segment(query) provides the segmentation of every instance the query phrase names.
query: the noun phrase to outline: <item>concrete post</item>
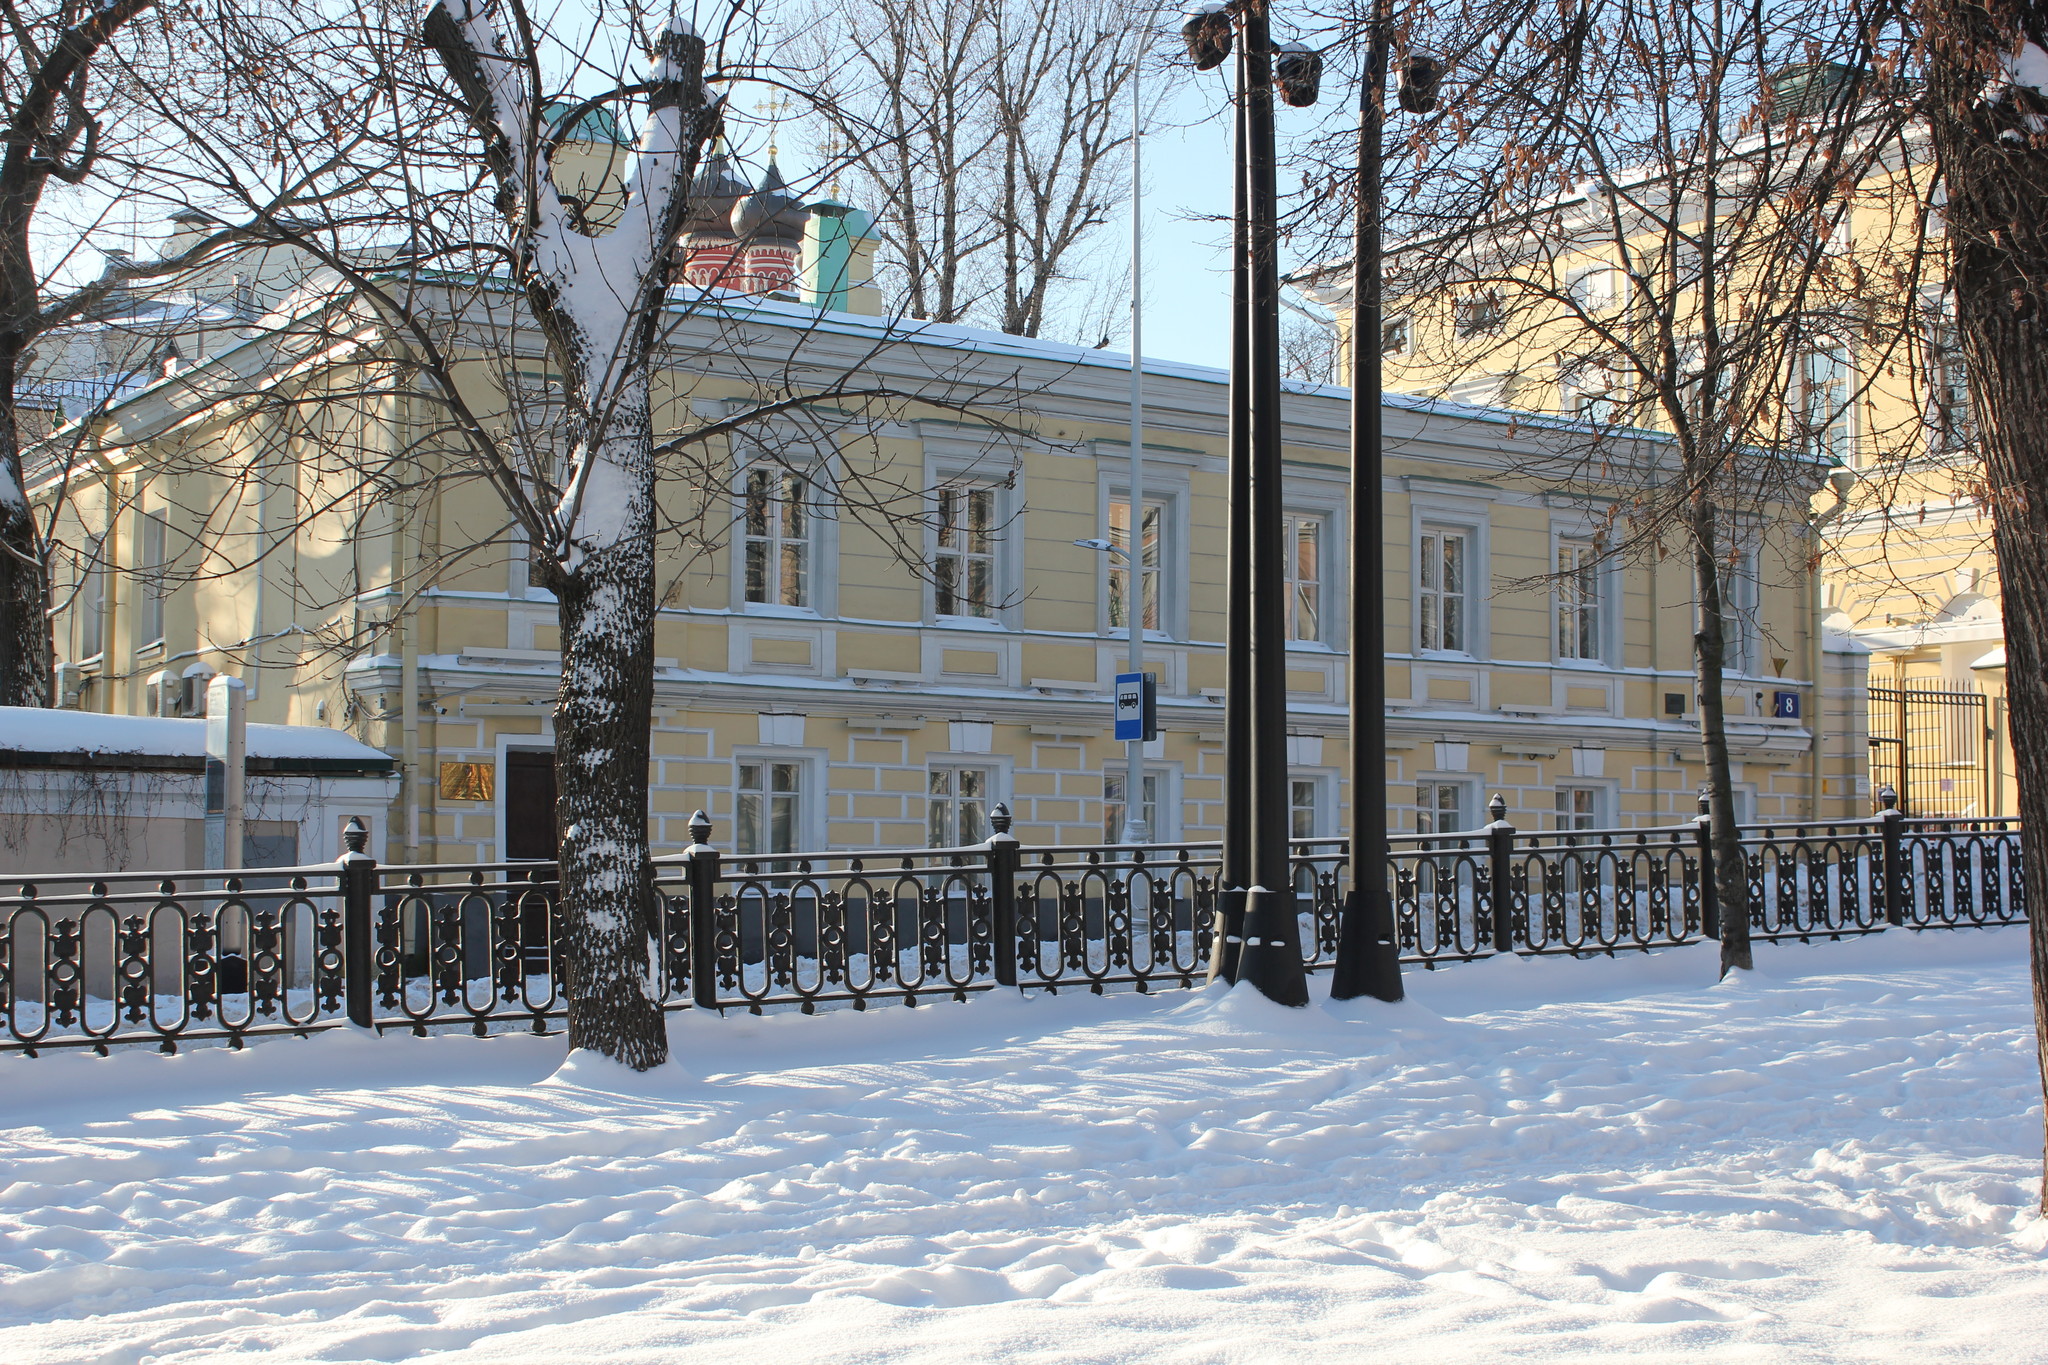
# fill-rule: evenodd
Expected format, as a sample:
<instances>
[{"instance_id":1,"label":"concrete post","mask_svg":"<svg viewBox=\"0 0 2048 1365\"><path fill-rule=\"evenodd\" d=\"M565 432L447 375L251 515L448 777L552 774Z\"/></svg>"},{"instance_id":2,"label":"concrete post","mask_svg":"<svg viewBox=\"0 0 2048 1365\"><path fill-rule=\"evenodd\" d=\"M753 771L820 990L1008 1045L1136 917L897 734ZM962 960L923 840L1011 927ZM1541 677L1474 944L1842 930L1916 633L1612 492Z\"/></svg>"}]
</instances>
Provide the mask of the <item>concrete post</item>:
<instances>
[{"instance_id":1,"label":"concrete post","mask_svg":"<svg viewBox=\"0 0 2048 1365\"><path fill-rule=\"evenodd\" d=\"M210 869L239 868L243 861L246 782L246 685L239 679L218 674L208 683L205 728L205 865Z\"/></svg>"}]
</instances>

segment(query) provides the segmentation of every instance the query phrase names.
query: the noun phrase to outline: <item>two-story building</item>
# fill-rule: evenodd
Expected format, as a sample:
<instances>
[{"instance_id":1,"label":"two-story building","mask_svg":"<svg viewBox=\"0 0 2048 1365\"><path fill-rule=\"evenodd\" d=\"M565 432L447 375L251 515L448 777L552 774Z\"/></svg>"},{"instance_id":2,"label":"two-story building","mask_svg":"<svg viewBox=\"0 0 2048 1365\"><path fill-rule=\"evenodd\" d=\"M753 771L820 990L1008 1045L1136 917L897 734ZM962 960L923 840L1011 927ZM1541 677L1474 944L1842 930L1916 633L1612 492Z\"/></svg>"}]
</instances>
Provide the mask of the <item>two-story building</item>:
<instances>
[{"instance_id":1,"label":"two-story building","mask_svg":"<svg viewBox=\"0 0 2048 1365\"><path fill-rule=\"evenodd\" d=\"M1113 842L1126 799L1122 747L1110 741L1110 680L1125 664L1127 609L1144 611L1162 723L1140 795L1160 841L1215 838L1222 814L1226 375L1160 360L1145 363L1146 505L1134 519L1127 490L1129 362L1123 355L840 310L849 300L681 290L656 392L658 430L673 434L744 411L794 376L843 376L930 400L857 415L841 405L774 417L704 446L663 485L673 534L662 547L650 822L657 850L682 848L693 810L710 812L719 845L745 852L959 843L985 838L990 805L1007 802L1027 843ZM545 857L554 848L552 706L560 674L557 619L495 494L436 444L430 408L373 388L374 345L314 375L287 353L288 298L260 326L51 437L89 448L69 486L62 539L90 551L61 573L57 647L82 710L189 715L216 669L247 679L251 720L343 728L396 758L402 783L389 809L366 811L392 861ZM1399 830L1473 829L1496 791L1519 826L1580 829L1670 823L1693 815L1702 773L1693 705L1690 581L1676 560L1554 578L1561 557L1590 553L1604 507L1532 473L1587 431L1577 424L1406 396L1386 401L1385 523L1356 529L1346 522L1347 392L1298 386L1287 394L1289 729L1297 833L1338 833L1345 799L1348 555L1385 557L1389 803ZM1732 735L1743 816L1761 819L1863 814L1862 658L1824 651L1812 601L1795 588L1811 545L1802 505L1753 527L1757 593L1740 608ZM489 354L451 285L449 343L476 346L472 404L507 404L504 374L545 374L539 348ZM1140 577L1077 540L1127 543L1141 525ZM270 404L222 400L293 387L290 424ZM1660 437L1643 435L1630 458L1663 459Z\"/></svg>"}]
</instances>

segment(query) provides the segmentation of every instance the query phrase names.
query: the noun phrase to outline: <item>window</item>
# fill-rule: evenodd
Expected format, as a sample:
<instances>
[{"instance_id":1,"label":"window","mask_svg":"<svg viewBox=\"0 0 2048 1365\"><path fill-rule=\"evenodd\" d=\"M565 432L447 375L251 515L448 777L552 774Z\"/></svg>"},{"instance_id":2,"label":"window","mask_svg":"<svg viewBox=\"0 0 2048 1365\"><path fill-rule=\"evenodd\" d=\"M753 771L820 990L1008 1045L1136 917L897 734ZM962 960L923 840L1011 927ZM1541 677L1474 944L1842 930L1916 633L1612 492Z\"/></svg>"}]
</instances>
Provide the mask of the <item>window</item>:
<instances>
[{"instance_id":1,"label":"window","mask_svg":"<svg viewBox=\"0 0 2048 1365\"><path fill-rule=\"evenodd\" d=\"M86 660L101 655L105 649L104 620L106 589L106 569L96 564L83 571L74 601L76 615L79 622L79 659Z\"/></svg>"},{"instance_id":2,"label":"window","mask_svg":"<svg viewBox=\"0 0 2048 1365\"><path fill-rule=\"evenodd\" d=\"M1308 514L1290 514L1286 517L1287 557L1286 570L1288 614L1287 635L1290 640L1317 641L1322 640L1325 518Z\"/></svg>"},{"instance_id":3,"label":"window","mask_svg":"<svg viewBox=\"0 0 2048 1365\"><path fill-rule=\"evenodd\" d=\"M1559 831L1584 831L1602 828L1601 807L1602 791L1596 788L1580 787L1560 787L1555 794L1558 826Z\"/></svg>"},{"instance_id":4,"label":"window","mask_svg":"<svg viewBox=\"0 0 2048 1365\"><path fill-rule=\"evenodd\" d=\"M1723 563L1720 572L1720 590L1722 598L1723 666L1725 670L1738 673L1755 673L1759 590L1755 555L1740 555L1733 564Z\"/></svg>"},{"instance_id":5,"label":"window","mask_svg":"<svg viewBox=\"0 0 2048 1365\"><path fill-rule=\"evenodd\" d=\"M544 551L535 547L525 527L516 520L507 530L508 596L514 600L553 601L553 595L547 584L544 568Z\"/></svg>"},{"instance_id":6,"label":"window","mask_svg":"<svg viewBox=\"0 0 2048 1365\"><path fill-rule=\"evenodd\" d=\"M739 762L736 810L736 850L744 856L796 852L801 829L804 764L798 760L749 759Z\"/></svg>"},{"instance_id":7,"label":"window","mask_svg":"<svg viewBox=\"0 0 2048 1365\"><path fill-rule=\"evenodd\" d=\"M1581 272L1571 279L1567 289L1568 296L1577 307L1587 313L1600 313L1612 308L1620 296L1620 273L1611 267L1599 266Z\"/></svg>"},{"instance_id":8,"label":"window","mask_svg":"<svg viewBox=\"0 0 2048 1365\"><path fill-rule=\"evenodd\" d=\"M1291 839L1304 839L1318 837L1323 831L1323 810L1322 793L1324 784L1315 778L1294 776L1289 781L1290 803L1289 810Z\"/></svg>"},{"instance_id":9,"label":"window","mask_svg":"<svg viewBox=\"0 0 2048 1365\"><path fill-rule=\"evenodd\" d=\"M1423 780L1416 784L1416 831L1420 834L1441 834L1459 832L1466 829L1463 806L1464 786L1456 782Z\"/></svg>"},{"instance_id":10,"label":"window","mask_svg":"<svg viewBox=\"0 0 2048 1365\"><path fill-rule=\"evenodd\" d=\"M1467 560L1467 536L1460 532L1425 527L1420 535L1418 573L1418 612L1420 647L1423 651L1462 652L1468 648Z\"/></svg>"},{"instance_id":11,"label":"window","mask_svg":"<svg viewBox=\"0 0 2048 1365\"><path fill-rule=\"evenodd\" d=\"M1411 323L1407 316L1383 320L1381 327L1381 353L1386 356L1405 357L1411 353Z\"/></svg>"},{"instance_id":12,"label":"window","mask_svg":"<svg viewBox=\"0 0 2048 1365\"><path fill-rule=\"evenodd\" d=\"M1839 464L1849 463L1853 438L1853 411L1849 400L1850 368L1847 350L1837 347L1807 351L1800 358L1797 411L1802 445L1807 454Z\"/></svg>"},{"instance_id":13,"label":"window","mask_svg":"<svg viewBox=\"0 0 2048 1365\"><path fill-rule=\"evenodd\" d=\"M1105 772L1103 815L1104 844L1121 843L1126 816L1127 769L1120 766ZM1153 840L1163 840L1169 836L1161 824L1160 798L1164 774L1155 771L1146 771L1143 776L1142 813Z\"/></svg>"},{"instance_id":14,"label":"window","mask_svg":"<svg viewBox=\"0 0 2048 1365\"><path fill-rule=\"evenodd\" d=\"M1165 505L1148 500L1145 505L1139 554L1142 579L1142 626L1145 631L1162 632L1161 568L1163 564ZM1109 503L1110 542L1125 554L1109 554L1109 625L1114 630L1128 630L1131 564L1128 558L1131 542L1129 498Z\"/></svg>"},{"instance_id":15,"label":"window","mask_svg":"<svg viewBox=\"0 0 2048 1365\"><path fill-rule=\"evenodd\" d=\"M166 521L159 514L145 513L139 519L138 554L138 610L139 646L161 642L164 636L164 603L167 596L166 569Z\"/></svg>"},{"instance_id":16,"label":"window","mask_svg":"<svg viewBox=\"0 0 2048 1365\"><path fill-rule=\"evenodd\" d=\"M936 495L937 534L934 567L934 611L939 615L989 618L995 616L997 489L991 486L963 484L941 488Z\"/></svg>"},{"instance_id":17,"label":"window","mask_svg":"<svg viewBox=\"0 0 2048 1365\"><path fill-rule=\"evenodd\" d=\"M1973 416L1961 343L1960 329L1953 316L1943 316L1938 321L1929 342L1928 378L1930 397L1929 428L1934 447L1938 452L1962 449L1973 439Z\"/></svg>"},{"instance_id":18,"label":"window","mask_svg":"<svg viewBox=\"0 0 2048 1365\"><path fill-rule=\"evenodd\" d=\"M808 541L808 483L803 477L788 471L759 468L749 470L745 479L743 525L743 593L745 602L797 607L810 606L810 547Z\"/></svg>"},{"instance_id":19,"label":"window","mask_svg":"<svg viewBox=\"0 0 2048 1365\"><path fill-rule=\"evenodd\" d=\"M928 780L928 844L935 848L960 847L985 841L990 836L987 815L994 784L993 771L985 767L948 765L931 768Z\"/></svg>"},{"instance_id":20,"label":"window","mask_svg":"<svg viewBox=\"0 0 2048 1365\"><path fill-rule=\"evenodd\" d=\"M1559 659L1597 660L1601 657L1599 557L1595 546L1588 542L1561 540L1557 544L1555 589L1556 597L1556 646Z\"/></svg>"},{"instance_id":21,"label":"window","mask_svg":"<svg viewBox=\"0 0 2048 1365\"><path fill-rule=\"evenodd\" d=\"M1623 419L1627 387L1610 358L1577 359L1566 364L1560 383L1563 410L1567 414L1594 423L1610 425Z\"/></svg>"},{"instance_id":22,"label":"window","mask_svg":"<svg viewBox=\"0 0 2048 1365\"><path fill-rule=\"evenodd\" d=\"M1503 326L1505 314L1502 296L1498 289L1476 291L1457 301L1454 312L1455 331L1460 338L1496 332Z\"/></svg>"}]
</instances>

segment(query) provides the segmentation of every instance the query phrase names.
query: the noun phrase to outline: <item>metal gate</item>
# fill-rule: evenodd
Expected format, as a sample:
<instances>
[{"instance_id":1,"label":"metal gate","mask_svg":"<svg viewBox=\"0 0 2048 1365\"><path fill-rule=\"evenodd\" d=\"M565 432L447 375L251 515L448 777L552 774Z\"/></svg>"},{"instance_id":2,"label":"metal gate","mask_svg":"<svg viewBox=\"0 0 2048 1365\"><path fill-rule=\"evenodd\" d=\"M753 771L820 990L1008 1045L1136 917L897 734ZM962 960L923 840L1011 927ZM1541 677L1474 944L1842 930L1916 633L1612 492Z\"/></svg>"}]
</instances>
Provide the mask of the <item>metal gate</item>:
<instances>
[{"instance_id":1,"label":"metal gate","mask_svg":"<svg viewBox=\"0 0 2048 1365\"><path fill-rule=\"evenodd\" d=\"M1990 746L1987 700L1983 693L1967 686L1921 685L1899 687L1871 686L1868 690L1870 775L1873 794L1887 785L1898 793L1901 811L1910 816L1984 816L1991 813Z\"/></svg>"}]
</instances>

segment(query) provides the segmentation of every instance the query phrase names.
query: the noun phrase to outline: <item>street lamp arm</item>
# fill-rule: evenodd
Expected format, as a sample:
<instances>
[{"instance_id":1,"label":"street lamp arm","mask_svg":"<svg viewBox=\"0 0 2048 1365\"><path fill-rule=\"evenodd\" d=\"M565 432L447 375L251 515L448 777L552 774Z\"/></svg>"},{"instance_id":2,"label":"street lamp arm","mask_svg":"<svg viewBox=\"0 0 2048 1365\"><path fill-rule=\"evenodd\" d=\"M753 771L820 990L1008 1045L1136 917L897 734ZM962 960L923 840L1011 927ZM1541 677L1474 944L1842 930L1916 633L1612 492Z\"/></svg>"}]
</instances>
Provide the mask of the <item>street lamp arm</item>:
<instances>
[{"instance_id":1,"label":"street lamp arm","mask_svg":"<svg viewBox=\"0 0 2048 1365\"><path fill-rule=\"evenodd\" d=\"M1070 542L1078 547L1099 552L1105 552L1128 560L1131 556L1124 548L1104 539L1098 538L1089 538Z\"/></svg>"}]
</instances>

